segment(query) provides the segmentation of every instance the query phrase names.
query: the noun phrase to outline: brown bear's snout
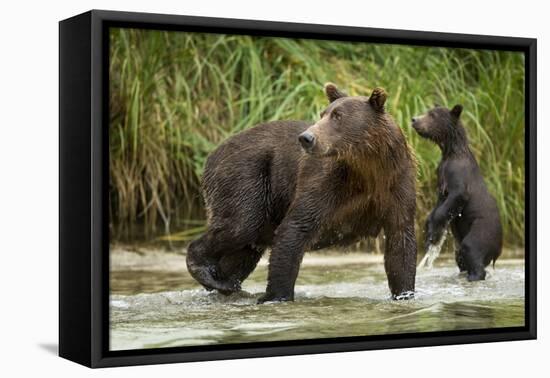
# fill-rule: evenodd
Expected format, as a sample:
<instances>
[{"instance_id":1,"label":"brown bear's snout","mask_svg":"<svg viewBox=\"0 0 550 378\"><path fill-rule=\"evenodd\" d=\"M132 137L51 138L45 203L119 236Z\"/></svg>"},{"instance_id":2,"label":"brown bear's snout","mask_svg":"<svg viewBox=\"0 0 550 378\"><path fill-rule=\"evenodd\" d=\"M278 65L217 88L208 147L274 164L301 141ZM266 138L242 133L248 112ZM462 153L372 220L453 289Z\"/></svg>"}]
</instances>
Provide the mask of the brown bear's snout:
<instances>
[{"instance_id":1,"label":"brown bear's snout","mask_svg":"<svg viewBox=\"0 0 550 378\"><path fill-rule=\"evenodd\" d=\"M310 152L313 147L315 143L315 136L309 132L307 131L306 131L299 135L298 139L303 148L308 152Z\"/></svg>"},{"instance_id":2,"label":"brown bear's snout","mask_svg":"<svg viewBox=\"0 0 550 378\"><path fill-rule=\"evenodd\" d=\"M411 119L412 123L412 127L417 131L419 132L422 131L423 128L422 128L420 123L421 117L412 117Z\"/></svg>"}]
</instances>

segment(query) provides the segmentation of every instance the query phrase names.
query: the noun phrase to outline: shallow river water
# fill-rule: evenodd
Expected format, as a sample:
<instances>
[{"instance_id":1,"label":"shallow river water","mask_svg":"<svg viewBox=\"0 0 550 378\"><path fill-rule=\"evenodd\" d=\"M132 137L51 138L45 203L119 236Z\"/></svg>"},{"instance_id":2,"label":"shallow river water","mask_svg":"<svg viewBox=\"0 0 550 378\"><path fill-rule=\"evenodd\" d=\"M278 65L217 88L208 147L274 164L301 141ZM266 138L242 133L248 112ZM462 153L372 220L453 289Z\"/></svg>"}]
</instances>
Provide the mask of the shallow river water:
<instances>
[{"instance_id":1,"label":"shallow river water","mask_svg":"<svg viewBox=\"0 0 550 378\"><path fill-rule=\"evenodd\" d=\"M524 326L524 263L520 259L498 260L495 270L489 267L486 281L471 283L459 274L453 260L440 258L431 269L422 269L417 272L416 299L407 301L393 301L389 299L389 292L381 258L364 255L318 255L308 254L304 259L297 283L294 302L257 305L256 301L265 289L267 267L263 260L256 270L243 284L243 292L227 296L204 290L189 276L180 260L150 269L133 266L129 268L120 267L111 273L110 323L110 349L115 350L249 342L401 333L520 326Z\"/></svg>"}]
</instances>

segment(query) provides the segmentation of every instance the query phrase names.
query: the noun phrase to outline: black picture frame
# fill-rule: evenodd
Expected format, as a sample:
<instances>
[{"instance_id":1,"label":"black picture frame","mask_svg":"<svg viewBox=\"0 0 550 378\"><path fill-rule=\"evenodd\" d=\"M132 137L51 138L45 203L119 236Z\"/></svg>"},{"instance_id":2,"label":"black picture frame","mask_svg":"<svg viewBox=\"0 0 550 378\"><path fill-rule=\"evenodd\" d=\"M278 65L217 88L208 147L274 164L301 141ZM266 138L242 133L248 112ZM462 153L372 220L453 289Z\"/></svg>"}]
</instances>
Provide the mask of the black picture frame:
<instances>
[{"instance_id":1,"label":"black picture frame","mask_svg":"<svg viewBox=\"0 0 550 378\"><path fill-rule=\"evenodd\" d=\"M92 10L83 14L61 21L59 25L59 186L59 356L90 367L100 367L319 353L532 339L536 338L536 57L537 39L396 30L275 22ZM526 174L525 201L525 327L340 338L268 342L230 345L215 345L122 351L108 351L109 319L109 294L108 157L108 31L110 27L131 27L149 29L292 37L414 45L519 51L525 53L525 108L526 112L525 153Z\"/></svg>"}]
</instances>

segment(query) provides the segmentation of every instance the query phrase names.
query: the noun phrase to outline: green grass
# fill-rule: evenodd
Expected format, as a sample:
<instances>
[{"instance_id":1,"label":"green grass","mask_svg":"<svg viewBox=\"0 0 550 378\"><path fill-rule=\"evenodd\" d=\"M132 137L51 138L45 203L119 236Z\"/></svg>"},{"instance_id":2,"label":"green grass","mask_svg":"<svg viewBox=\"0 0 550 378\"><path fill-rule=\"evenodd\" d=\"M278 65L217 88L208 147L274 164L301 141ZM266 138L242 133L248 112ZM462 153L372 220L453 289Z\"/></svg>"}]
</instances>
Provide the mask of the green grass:
<instances>
[{"instance_id":1,"label":"green grass","mask_svg":"<svg viewBox=\"0 0 550 378\"><path fill-rule=\"evenodd\" d=\"M410 126L410 117L424 112L436 103L446 106L464 104L463 120L490 191L497 198L505 230L505 240L508 245L523 245L524 219L524 61L521 53L289 39L280 39L242 36L116 29L111 32L110 89L110 214L113 239L118 240L140 233L149 238L178 231L184 241L203 231L204 217L199 190L199 181L206 157L223 140L258 123L278 119L315 120L327 103L322 90L323 83L331 81L352 95L368 95L375 86L383 86L389 94L388 109L403 130L418 159L418 224L422 226L435 201L436 167L440 157L439 150L429 142L419 138Z\"/></svg>"}]
</instances>

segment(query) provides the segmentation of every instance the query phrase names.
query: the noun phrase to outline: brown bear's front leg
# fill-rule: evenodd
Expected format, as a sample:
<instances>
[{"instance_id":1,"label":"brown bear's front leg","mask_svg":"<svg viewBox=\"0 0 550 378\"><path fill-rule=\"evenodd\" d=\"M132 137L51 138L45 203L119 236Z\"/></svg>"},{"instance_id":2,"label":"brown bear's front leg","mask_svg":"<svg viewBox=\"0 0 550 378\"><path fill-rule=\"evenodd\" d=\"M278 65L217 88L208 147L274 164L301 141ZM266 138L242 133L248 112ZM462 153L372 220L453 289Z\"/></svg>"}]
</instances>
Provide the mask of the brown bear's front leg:
<instances>
[{"instance_id":1,"label":"brown bear's front leg","mask_svg":"<svg viewBox=\"0 0 550 378\"><path fill-rule=\"evenodd\" d=\"M277 229L272 249L269 260L268 275L268 281L266 292L257 302L262 303L269 301L292 301L294 298L294 288L303 256L306 244L311 240L319 225L319 215L303 209L295 209L289 212L285 219Z\"/></svg>"},{"instance_id":2,"label":"brown bear's front leg","mask_svg":"<svg viewBox=\"0 0 550 378\"><path fill-rule=\"evenodd\" d=\"M447 193L445 197L440 196L438 204L430 214L426 222L425 231L426 229L426 244L437 244L441 238L443 232L450 222L457 216L462 213L464 207L467 203L469 199L469 195L464 182L463 174L463 170L458 168L457 172L450 170L445 174L446 188Z\"/></svg>"},{"instance_id":3,"label":"brown bear's front leg","mask_svg":"<svg viewBox=\"0 0 550 378\"><path fill-rule=\"evenodd\" d=\"M385 228L386 242L385 256L384 256L386 272L389 286L393 299L408 299L414 297L416 269L416 261L417 249L414 225L412 221L402 227L395 225L391 225Z\"/></svg>"}]
</instances>

